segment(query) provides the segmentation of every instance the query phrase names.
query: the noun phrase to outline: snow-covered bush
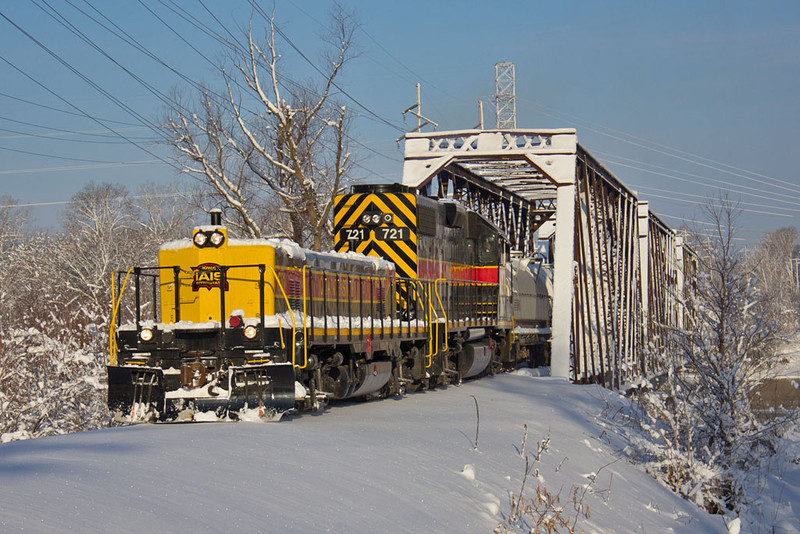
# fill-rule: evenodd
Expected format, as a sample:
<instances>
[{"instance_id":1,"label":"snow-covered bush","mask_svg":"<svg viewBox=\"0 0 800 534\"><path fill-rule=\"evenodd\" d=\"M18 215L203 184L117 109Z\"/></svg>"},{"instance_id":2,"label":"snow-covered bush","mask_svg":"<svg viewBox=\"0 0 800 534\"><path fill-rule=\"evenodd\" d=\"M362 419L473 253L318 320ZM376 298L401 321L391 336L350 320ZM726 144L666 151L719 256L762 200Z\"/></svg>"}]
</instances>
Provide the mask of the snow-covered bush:
<instances>
[{"instance_id":1,"label":"snow-covered bush","mask_svg":"<svg viewBox=\"0 0 800 534\"><path fill-rule=\"evenodd\" d=\"M111 419L106 408L105 365L108 359L108 329L111 293L111 272L135 264L154 264L158 244L184 233L190 207L184 202L175 202L175 194L151 190L131 198L122 186L88 185L75 195L64 216L64 231L57 233L24 234L19 226L0 227L0 337L0 438L4 441L96 428L108 424ZM0 220L23 221L20 216L6 217L0 211Z\"/></svg>"},{"instance_id":2,"label":"snow-covered bush","mask_svg":"<svg viewBox=\"0 0 800 534\"><path fill-rule=\"evenodd\" d=\"M77 342L65 342L54 339L32 327L27 329L10 328L1 330L3 349L0 364L0 442L71 432L104 426L108 421L108 414L105 405L105 388L101 381L104 371L104 361L95 354L83 350Z\"/></svg>"}]
</instances>

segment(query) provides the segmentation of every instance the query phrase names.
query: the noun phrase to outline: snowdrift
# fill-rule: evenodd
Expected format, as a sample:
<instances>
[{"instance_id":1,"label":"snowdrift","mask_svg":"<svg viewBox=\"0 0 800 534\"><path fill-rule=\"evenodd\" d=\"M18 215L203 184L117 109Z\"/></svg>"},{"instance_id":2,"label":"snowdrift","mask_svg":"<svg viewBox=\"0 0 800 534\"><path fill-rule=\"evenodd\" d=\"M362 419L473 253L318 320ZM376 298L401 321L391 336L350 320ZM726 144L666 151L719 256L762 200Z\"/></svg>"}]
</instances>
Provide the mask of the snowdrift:
<instances>
[{"instance_id":1,"label":"snowdrift","mask_svg":"<svg viewBox=\"0 0 800 534\"><path fill-rule=\"evenodd\" d=\"M526 482L524 496L534 497L538 485L565 499L571 486L578 486L591 515L578 521L579 532L726 532L722 517L710 516L678 497L617 454L625 446L599 419L616 395L597 386L576 386L548 377L531 378L523 370L402 398L334 406L325 413L286 417L281 423L227 423L142 425L0 444L0 527L0 531L73 532L211 532L234 531L289 532L492 532L511 512L511 494L518 495L526 467L521 452L525 424L528 428L525 456L536 455L536 443L550 437L549 449ZM476 398L481 418L476 446ZM568 507L563 513L576 516Z\"/></svg>"}]
</instances>

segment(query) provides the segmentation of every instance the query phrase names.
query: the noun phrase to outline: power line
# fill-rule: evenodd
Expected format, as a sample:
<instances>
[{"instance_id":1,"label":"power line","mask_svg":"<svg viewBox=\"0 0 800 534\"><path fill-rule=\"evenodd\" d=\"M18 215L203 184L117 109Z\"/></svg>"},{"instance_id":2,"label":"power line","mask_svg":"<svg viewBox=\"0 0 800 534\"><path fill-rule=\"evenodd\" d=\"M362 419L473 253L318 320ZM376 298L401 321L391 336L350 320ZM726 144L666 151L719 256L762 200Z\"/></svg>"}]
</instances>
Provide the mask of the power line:
<instances>
[{"instance_id":1,"label":"power line","mask_svg":"<svg viewBox=\"0 0 800 534\"><path fill-rule=\"evenodd\" d=\"M647 185L644 185L639 188L645 191L652 191L675 194L683 197L698 198L703 199L708 203L709 198L706 196L670 190L666 190L652 187ZM796 209L780 207L766 204L748 203L747 206L756 207L761 207L770 209L787 211L793 213L800 213L800 206Z\"/></svg>"},{"instance_id":2,"label":"power line","mask_svg":"<svg viewBox=\"0 0 800 534\"><path fill-rule=\"evenodd\" d=\"M49 7L55 14L51 13L32 0L33 3L57 22L63 26L115 65L168 106L172 105L170 99L120 63L81 31L61 13L50 5L46 0L39 0ZM115 97L78 71L70 66L69 68L102 94L147 126L157 135L167 139L162 130L147 119ZM70 5L95 22L99 24L96 20L66 0Z\"/></svg>"},{"instance_id":3,"label":"power line","mask_svg":"<svg viewBox=\"0 0 800 534\"><path fill-rule=\"evenodd\" d=\"M58 132L63 135L80 135L119 139L115 136L106 133L99 133L99 130L83 131L68 130L54 127L51 127L14 119L8 117L0 116L0 120L37 128ZM34 134L4 129L2 130L21 134L27 137L52 137L60 134ZM91 141L81 140L84 142L93 142ZM135 127L138 128L145 128L143 127Z\"/></svg>"},{"instance_id":4,"label":"power line","mask_svg":"<svg viewBox=\"0 0 800 534\"><path fill-rule=\"evenodd\" d=\"M655 194L650 194L647 196L654 198L658 198L671 201L683 203L687 203L704 206L707 205L707 202L703 202L683 199L667 196ZM773 216L776 217L792 218L794 216L787 214L780 214L772 212L756 210L745 208L739 208L739 210L746 213L750 213Z\"/></svg>"},{"instance_id":5,"label":"power line","mask_svg":"<svg viewBox=\"0 0 800 534\"><path fill-rule=\"evenodd\" d=\"M70 204L73 200L68 200L64 201L39 202L33 203L20 203L0 205L0 209L34 207L41 207L59 205L65 205ZM163 198L172 198L177 194L181 194L180 191L161 194L131 195L124 195L124 198L116 197L118 198L113 199L119 201L127 199Z\"/></svg>"},{"instance_id":6,"label":"power line","mask_svg":"<svg viewBox=\"0 0 800 534\"><path fill-rule=\"evenodd\" d=\"M18 149L14 149L6 147L0 147L0 150L36 156L62 160L83 162L92 163L115 163L112 162L88 159L80 158L76 158L64 156L59 156L55 155L23 150Z\"/></svg>"},{"instance_id":7,"label":"power line","mask_svg":"<svg viewBox=\"0 0 800 534\"><path fill-rule=\"evenodd\" d=\"M57 93L34 78L10 61L4 57L0 56L2 61L24 76L43 89L85 116L145 152L169 165L174 167L173 164L165 160L139 144L120 133L70 102ZM100 92L119 105L124 106L123 104L106 93L90 80L79 72L62 58L47 47L9 18L5 14L0 11L0 16L8 22L29 39L45 51L56 60Z\"/></svg>"},{"instance_id":8,"label":"power line","mask_svg":"<svg viewBox=\"0 0 800 534\"><path fill-rule=\"evenodd\" d=\"M174 8L165 5L162 0L163 5L194 26L235 52L240 52L239 46L232 41L226 39L183 9L177 6ZM196 48L173 27L140 0L140 4L158 20L179 38L187 44L210 64L216 67L216 65ZM398 160L375 150L349 135L345 136L353 143L376 155L396 162ZM201 3L204 7L214 19L233 40L235 38L232 33L209 9L206 5ZM287 76L282 76L279 84L288 89L285 84L289 83L307 90L309 89L296 82ZM181 75L181 77L187 80L196 87L200 89L200 85L185 76ZM234 83L241 89L245 90L250 88L245 88L240 85L236 79ZM223 97L218 93L214 92L213 90L207 89L212 94L218 97ZM243 108L251 114L258 115L255 111ZM178 12L179 11L185 13L185 16ZM312 95L315 92L310 91Z\"/></svg>"},{"instance_id":9,"label":"power line","mask_svg":"<svg viewBox=\"0 0 800 534\"><path fill-rule=\"evenodd\" d=\"M584 122L582 126L592 131L635 146L696 165L711 169L718 172L738 177L754 182L795 193L800 192L793 183L762 174L746 170L697 155L650 141L638 138L629 134L620 133L642 142L633 141L618 135L614 135L597 128L590 126L591 122L582 119L578 117L576 123ZM559 117L540 109L541 113L555 118ZM667 152L667 150L691 156L685 157ZM691 159L693 157L713 163L713 165ZM552 109L537 103L532 104L544 109ZM648 143L665 149L663 150L649 146L643 143ZM770 181L791 186L786 187L772 183ZM768 180L760 180L751 176L758 176ZM741 172L735 172L726 169L736 169ZM727 168L720 168L713 166L718 165ZM562 115L570 117L567 113ZM753 175L742 174L743 172ZM610 128L602 127L610 130Z\"/></svg>"},{"instance_id":10,"label":"power line","mask_svg":"<svg viewBox=\"0 0 800 534\"><path fill-rule=\"evenodd\" d=\"M117 162L103 162L92 165L64 166L60 167L31 168L25 169L14 169L0 170L0 175L28 174L35 173L60 172L67 171L85 170L111 168L139 165L145 165L161 163L161 160L143 160L139 161Z\"/></svg>"},{"instance_id":11,"label":"power line","mask_svg":"<svg viewBox=\"0 0 800 534\"><path fill-rule=\"evenodd\" d=\"M365 29L363 25L359 24L356 28L361 32L391 59L415 78L411 80L405 79L413 83L420 82L424 82L427 86L439 91L448 96L452 96L424 78L414 71L388 50L383 45L380 41L376 39ZM325 26L319 20L292 0L288 1L298 10L317 23L321 27ZM404 78L396 72L393 72L399 77ZM380 64L385 67L383 63Z\"/></svg>"},{"instance_id":12,"label":"power line","mask_svg":"<svg viewBox=\"0 0 800 534\"><path fill-rule=\"evenodd\" d=\"M664 173L643 168L611 160L607 159L603 162L606 164L620 166L647 173L656 175L697 185L697 182L677 175ZM770 200L776 202L799 206L798 202L786 200L785 199L745 192L732 187L729 183L722 181L706 178L711 181L721 183L728 190L742 195ZM701 177L701 176L685 173L681 173L690 176ZM752 189L745 186L738 186L744 189ZM602 154L600 151L596 153Z\"/></svg>"},{"instance_id":13,"label":"power line","mask_svg":"<svg viewBox=\"0 0 800 534\"><path fill-rule=\"evenodd\" d=\"M31 105L74 116L84 117L83 114L46 105L21 98L1 92L0 91L0 96ZM138 126L138 123L130 123L130 122L98 118L101 122L106 122L129 126Z\"/></svg>"}]
</instances>

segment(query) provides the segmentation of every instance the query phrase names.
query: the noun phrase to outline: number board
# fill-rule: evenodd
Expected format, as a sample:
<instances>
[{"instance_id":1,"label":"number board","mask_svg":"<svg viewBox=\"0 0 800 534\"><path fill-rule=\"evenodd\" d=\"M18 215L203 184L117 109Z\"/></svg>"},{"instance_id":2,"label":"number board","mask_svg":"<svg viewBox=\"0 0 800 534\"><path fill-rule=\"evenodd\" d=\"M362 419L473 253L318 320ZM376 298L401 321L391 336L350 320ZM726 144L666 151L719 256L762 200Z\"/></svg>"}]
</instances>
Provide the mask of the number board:
<instances>
[{"instance_id":1,"label":"number board","mask_svg":"<svg viewBox=\"0 0 800 534\"><path fill-rule=\"evenodd\" d=\"M368 239L369 233L369 229L361 227L363 228L349 228L342 230L344 231L346 240L351 241L364 241Z\"/></svg>"},{"instance_id":2,"label":"number board","mask_svg":"<svg viewBox=\"0 0 800 534\"><path fill-rule=\"evenodd\" d=\"M375 239L382 241L397 241L408 240L410 237L410 232L409 228L392 226L388 226L386 227L381 227L375 228Z\"/></svg>"}]
</instances>

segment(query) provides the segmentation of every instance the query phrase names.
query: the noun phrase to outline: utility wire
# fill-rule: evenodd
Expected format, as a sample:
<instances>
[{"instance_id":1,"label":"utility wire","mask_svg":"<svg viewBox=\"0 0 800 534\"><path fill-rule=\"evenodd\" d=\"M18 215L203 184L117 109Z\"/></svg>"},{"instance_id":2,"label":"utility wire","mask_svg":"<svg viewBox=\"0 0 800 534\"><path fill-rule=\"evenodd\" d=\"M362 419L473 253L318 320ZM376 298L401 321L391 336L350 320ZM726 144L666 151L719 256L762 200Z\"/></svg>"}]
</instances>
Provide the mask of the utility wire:
<instances>
[{"instance_id":1,"label":"utility wire","mask_svg":"<svg viewBox=\"0 0 800 534\"><path fill-rule=\"evenodd\" d=\"M6 93L0 92L0 96L42 108L74 116L84 117L83 114L50 106L10 95ZM130 122L98 118L99 121L129 126L138 126L138 123L130 123Z\"/></svg>"},{"instance_id":2,"label":"utility wire","mask_svg":"<svg viewBox=\"0 0 800 534\"><path fill-rule=\"evenodd\" d=\"M161 160L143 160L139 161L134 161L110 163L103 162L93 165L83 165L56 167L0 170L0 175L28 174L33 173L38 173L57 172L83 170L99 169L152 164L161 163Z\"/></svg>"},{"instance_id":3,"label":"utility wire","mask_svg":"<svg viewBox=\"0 0 800 534\"><path fill-rule=\"evenodd\" d=\"M107 133L98 133L98 130L90 131L81 131L69 130L41 125L14 119L8 117L0 116L0 120L4 120L10 122L27 126L44 129L71 135L82 135L109 138L118 138L114 136ZM24 135L36 136L49 135L47 134L26 134Z\"/></svg>"},{"instance_id":4,"label":"utility wire","mask_svg":"<svg viewBox=\"0 0 800 534\"><path fill-rule=\"evenodd\" d=\"M180 169L170 162L166 160L107 125L64 98L59 94L43 84L31 76L4 57L0 56L0 59L5 63L40 87L83 115L97 123L101 126L145 152L171 166ZM4 19L60 63L91 85L102 92L102 90L68 63L8 17L1 11L0 16Z\"/></svg>"},{"instance_id":5,"label":"utility wire","mask_svg":"<svg viewBox=\"0 0 800 534\"><path fill-rule=\"evenodd\" d=\"M603 162L609 165L615 165L651 174L689 183L697 186L697 181L672 174L663 173L608 159ZM714 180L710 178L705 178L715 182L720 182L726 189L739 194L756 198L760 198L780 203L788 204L794 206L800 205L797 201L785 200L785 198L781 198L742 191L735 188L725 182ZM744 186L739 186L746 189L751 189Z\"/></svg>"},{"instance_id":6,"label":"utility wire","mask_svg":"<svg viewBox=\"0 0 800 534\"><path fill-rule=\"evenodd\" d=\"M602 135L654 152L726 174L769 186L778 189L782 189L796 194L800 191L795 184L759 173L743 169L684 151L632 136L628 134L622 134L637 140L633 141L618 135L612 134L595 127L578 117L576 122L581 123L583 127ZM552 109L537 103L531 103L540 108L540 112L551 117L558 119L559 117L542 109ZM691 158L698 158L713 164L704 163ZM676 152L680 154L685 154L691 157L685 157L668 151ZM644 143L648 143L664 149L654 148ZM763 177L767 180L760 180L752 176ZM726 169L735 169L740 172L735 172ZM790 187L785 187L776 183L783 184ZM726 168L719 168L714 165L722 166ZM569 117L566 113L561 115Z\"/></svg>"},{"instance_id":7,"label":"utility wire","mask_svg":"<svg viewBox=\"0 0 800 534\"><path fill-rule=\"evenodd\" d=\"M39 5L35 0L31 0L35 5L68 30L119 68L166 105L171 106L169 98L144 80L121 64L81 31L62 14L50 5L47 0L39 0L56 14L51 13ZM105 90L78 71L70 66L69 68L88 83L97 89L106 97L150 128L157 135L167 140L168 136L157 126ZM80 12L91 19L89 15L79 9Z\"/></svg>"},{"instance_id":8,"label":"utility wire","mask_svg":"<svg viewBox=\"0 0 800 534\"><path fill-rule=\"evenodd\" d=\"M709 203L706 201L696 201L677 198L669 196L660 195L651 193L647 196L654 198L656 198L682 203L687 203L704 206ZM765 215L777 217L789 218L793 218L793 216L788 214L779 214L772 211L767 211L755 210L747 208L739 208L739 210L745 213L749 213Z\"/></svg>"},{"instance_id":9,"label":"utility wire","mask_svg":"<svg viewBox=\"0 0 800 534\"><path fill-rule=\"evenodd\" d=\"M61 134L34 134L17 130L4 128L0 128L0 132L5 132L12 133L17 135L0 136L0 140L25 139L45 139L55 141L59 141L86 144L119 145L128 143L118 139L104 141L100 140L84 139L75 139L67 137L69 135L87 135L80 132Z\"/></svg>"},{"instance_id":10,"label":"utility wire","mask_svg":"<svg viewBox=\"0 0 800 534\"><path fill-rule=\"evenodd\" d=\"M71 161L106 164L109 163L116 163L118 162L113 162L80 158L76 158L43 153L5 147L0 147L0 150L5 151L48 158Z\"/></svg>"},{"instance_id":11,"label":"utility wire","mask_svg":"<svg viewBox=\"0 0 800 534\"><path fill-rule=\"evenodd\" d=\"M707 204L709 199L706 196L661 189L648 186L642 186L640 190L647 192L648 196L654 196L654 193L650 193L650 191L654 191L658 193L667 193L680 196L685 198L668 197L673 201L680 202L690 202L694 203ZM746 207L740 207L739 210L746 212L755 207L759 207L774 210L781 210L789 213L775 213L776 216L791 216L791 214L800 214L800 209L783 208L765 204L760 204L748 203ZM694 202L684 199L688 197L702 199L704 202ZM754 213L764 213L759 211L754 211ZM768 212L769 214L773 214L773 212ZM668 198L666 197L659 197L662 198Z\"/></svg>"},{"instance_id":12,"label":"utility wire","mask_svg":"<svg viewBox=\"0 0 800 534\"><path fill-rule=\"evenodd\" d=\"M234 41L228 40L182 8L178 6L173 7L167 6L162 0L163 5L207 35L211 36L227 48L236 53L240 52L240 48L235 42L235 37L232 33L213 13L205 4L201 4L222 28ZM216 68L218 66L195 47L173 27L140 0L138 1L158 20L180 39L186 43L210 64ZM397 163L397 159L375 150L347 134L346 136L351 142L376 155ZM278 83L288 90L287 83L306 90L310 89L283 75ZM237 80L233 81L241 90L250 90L241 85ZM205 88L212 94L221 98L225 98L211 89ZM199 89L201 85L182 76ZM254 115L259 115L255 111L243 108ZM309 92L314 95L314 90Z\"/></svg>"}]
</instances>

